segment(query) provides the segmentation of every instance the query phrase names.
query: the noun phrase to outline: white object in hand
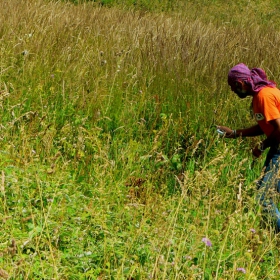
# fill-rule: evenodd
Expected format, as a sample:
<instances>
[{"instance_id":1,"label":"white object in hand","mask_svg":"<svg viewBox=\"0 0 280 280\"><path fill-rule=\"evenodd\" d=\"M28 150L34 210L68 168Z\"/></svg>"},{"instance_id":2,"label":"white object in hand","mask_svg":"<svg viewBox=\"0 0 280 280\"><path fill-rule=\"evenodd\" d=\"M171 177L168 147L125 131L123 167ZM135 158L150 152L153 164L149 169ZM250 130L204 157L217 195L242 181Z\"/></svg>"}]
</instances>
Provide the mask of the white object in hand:
<instances>
[{"instance_id":1,"label":"white object in hand","mask_svg":"<svg viewBox=\"0 0 280 280\"><path fill-rule=\"evenodd\" d=\"M217 133L223 136L227 133L226 132L220 129L217 129Z\"/></svg>"}]
</instances>

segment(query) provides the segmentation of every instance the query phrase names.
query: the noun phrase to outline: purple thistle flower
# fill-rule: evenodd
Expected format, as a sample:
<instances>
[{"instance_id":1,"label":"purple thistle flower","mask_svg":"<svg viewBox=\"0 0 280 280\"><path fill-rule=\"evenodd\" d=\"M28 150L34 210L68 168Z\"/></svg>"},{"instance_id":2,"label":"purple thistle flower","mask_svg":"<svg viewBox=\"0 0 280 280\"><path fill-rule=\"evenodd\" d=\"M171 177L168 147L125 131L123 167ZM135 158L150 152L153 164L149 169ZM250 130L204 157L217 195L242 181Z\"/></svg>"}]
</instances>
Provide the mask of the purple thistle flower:
<instances>
[{"instance_id":1,"label":"purple thistle flower","mask_svg":"<svg viewBox=\"0 0 280 280\"><path fill-rule=\"evenodd\" d=\"M253 228L250 229L251 233L255 234L256 232L257 231Z\"/></svg>"},{"instance_id":2,"label":"purple thistle flower","mask_svg":"<svg viewBox=\"0 0 280 280\"><path fill-rule=\"evenodd\" d=\"M203 238L202 238L201 242L202 240L203 244L204 242L207 247L212 247L212 243L211 243L210 239L209 239L206 237L205 237Z\"/></svg>"},{"instance_id":3,"label":"purple thistle flower","mask_svg":"<svg viewBox=\"0 0 280 280\"><path fill-rule=\"evenodd\" d=\"M245 274L246 272L245 268L240 267L236 269L238 270L236 271L239 271Z\"/></svg>"}]
</instances>

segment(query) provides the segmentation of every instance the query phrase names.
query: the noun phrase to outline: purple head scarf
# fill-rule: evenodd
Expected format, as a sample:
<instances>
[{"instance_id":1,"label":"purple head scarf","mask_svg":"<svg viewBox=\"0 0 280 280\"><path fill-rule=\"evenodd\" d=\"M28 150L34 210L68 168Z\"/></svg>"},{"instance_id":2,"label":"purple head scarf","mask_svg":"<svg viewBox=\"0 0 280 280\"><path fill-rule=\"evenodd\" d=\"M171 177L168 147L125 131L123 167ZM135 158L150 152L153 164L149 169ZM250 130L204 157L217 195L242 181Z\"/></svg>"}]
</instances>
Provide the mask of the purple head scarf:
<instances>
[{"instance_id":1,"label":"purple head scarf","mask_svg":"<svg viewBox=\"0 0 280 280\"><path fill-rule=\"evenodd\" d=\"M228 84L233 88L235 88L235 82L239 80L240 81L244 81L251 86L253 92L255 93L259 92L262 88L267 86L272 87L276 87L276 83L267 79L267 76L264 70L260 68L255 68L249 69L245 64L241 63L231 68L228 74Z\"/></svg>"}]
</instances>

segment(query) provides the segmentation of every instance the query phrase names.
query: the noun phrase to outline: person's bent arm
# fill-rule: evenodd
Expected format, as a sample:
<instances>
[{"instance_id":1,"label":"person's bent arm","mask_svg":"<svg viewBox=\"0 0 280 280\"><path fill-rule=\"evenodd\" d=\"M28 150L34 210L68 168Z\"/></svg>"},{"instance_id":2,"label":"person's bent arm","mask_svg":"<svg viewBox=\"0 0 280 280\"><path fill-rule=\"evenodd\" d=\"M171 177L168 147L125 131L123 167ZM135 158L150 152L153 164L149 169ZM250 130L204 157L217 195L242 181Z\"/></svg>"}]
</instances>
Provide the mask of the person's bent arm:
<instances>
[{"instance_id":1,"label":"person's bent arm","mask_svg":"<svg viewBox=\"0 0 280 280\"><path fill-rule=\"evenodd\" d=\"M267 138L254 148L252 152L254 156L259 157L266 148L271 147L273 146L278 147L280 142L280 119L274 119L276 120L271 120L270 123L273 127L274 128L272 132Z\"/></svg>"},{"instance_id":2,"label":"person's bent arm","mask_svg":"<svg viewBox=\"0 0 280 280\"><path fill-rule=\"evenodd\" d=\"M223 126L218 126L217 128L225 132L225 137L228 138L245 137L249 137L258 136L264 134L259 125L256 125L251 127L242 129L233 130L227 127ZM279 125L280 123L280 118L279 120Z\"/></svg>"},{"instance_id":3,"label":"person's bent arm","mask_svg":"<svg viewBox=\"0 0 280 280\"><path fill-rule=\"evenodd\" d=\"M263 150L264 150L269 147L274 146L278 146L280 142L280 119L274 119L276 120L272 120L269 122L273 127L274 129L270 135L262 142L262 146Z\"/></svg>"}]
</instances>

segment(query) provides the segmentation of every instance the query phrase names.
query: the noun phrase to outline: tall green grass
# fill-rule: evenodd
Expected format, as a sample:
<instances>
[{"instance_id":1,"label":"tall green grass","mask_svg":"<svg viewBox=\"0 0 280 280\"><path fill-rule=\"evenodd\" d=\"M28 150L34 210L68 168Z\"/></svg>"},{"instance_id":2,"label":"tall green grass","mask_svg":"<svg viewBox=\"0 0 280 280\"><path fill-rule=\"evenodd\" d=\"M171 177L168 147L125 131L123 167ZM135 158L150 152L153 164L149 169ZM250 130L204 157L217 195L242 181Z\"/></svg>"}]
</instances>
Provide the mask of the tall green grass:
<instances>
[{"instance_id":1,"label":"tall green grass","mask_svg":"<svg viewBox=\"0 0 280 280\"><path fill-rule=\"evenodd\" d=\"M272 1L225 3L221 1L172 2L128 1L73 1L32 1L11 0L0 3L1 35L0 63L1 167L0 179L2 228L0 236L0 277L7 279L279 279L278 238L269 224L262 225L258 208L255 202L255 183L261 171L263 158L253 163L250 151L258 139L237 139L229 141L218 136L215 127L218 123L236 128L255 123L250 114L250 100L240 101L231 92L226 82L228 69L238 62L265 68L270 78L277 82L279 71L278 63L279 25L276 15L277 3ZM208 237L213 245L209 248L201 240Z\"/></svg>"}]
</instances>

